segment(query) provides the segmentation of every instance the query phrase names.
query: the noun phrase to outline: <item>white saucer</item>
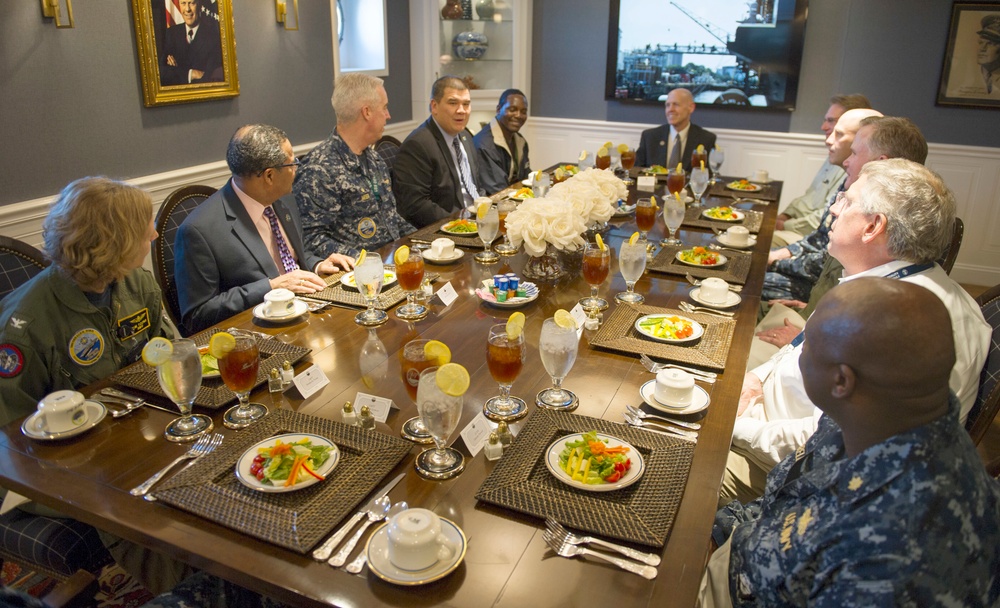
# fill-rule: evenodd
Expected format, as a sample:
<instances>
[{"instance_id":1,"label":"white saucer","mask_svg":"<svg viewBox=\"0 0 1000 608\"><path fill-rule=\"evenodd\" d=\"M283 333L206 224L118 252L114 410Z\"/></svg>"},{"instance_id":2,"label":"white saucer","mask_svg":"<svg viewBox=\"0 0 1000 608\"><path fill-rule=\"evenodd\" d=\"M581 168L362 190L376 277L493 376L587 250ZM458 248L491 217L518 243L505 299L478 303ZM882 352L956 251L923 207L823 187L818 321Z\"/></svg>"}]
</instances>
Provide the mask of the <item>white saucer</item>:
<instances>
[{"instance_id":1,"label":"white saucer","mask_svg":"<svg viewBox=\"0 0 1000 608\"><path fill-rule=\"evenodd\" d=\"M646 382L640 389L640 393L644 401L653 408L667 413L676 414L690 414L699 412L707 408L710 402L709 396L706 390L697 384L694 387L694 394L692 399L692 403L688 406L679 408L667 405L660 402L655 398L655 387L656 379Z\"/></svg>"},{"instance_id":2,"label":"white saucer","mask_svg":"<svg viewBox=\"0 0 1000 608\"><path fill-rule=\"evenodd\" d=\"M296 298L293 302L293 308L291 312L287 314L278 316L273 316L265 314L264 310L265 304L263 303L257 306L253 310L253 315L257 318L265 321L276 322L283 322L297 318L308 311L308 304Z\"/></svg>"},{"instance_id":3,"label":"white saucer","mask_svg":"<svg viewBox=\"0 0 1000 608\"><path fill-rule=\"evenodd\" d=\"M756 245L757 239L755 235L749 235L748 242L744 245L738 245L730 241L728 234L722 233L715 237L718 242L724 246L739 249L751 249Z\"/></svg>"},{"instance_id":4,"label":"white saucer","mask_svg":"<svg viewBox=\"0 0 1000 608\"><path fill-rule=\"evenodd\" d=\"M704 306L712 308L721 309L733 307L737 305L741 302L741 296L731 290L727 290L727 298L725 302L721 303L712 302L705 300L700 297L700 287L696 287L691 290L689 294L694 301Z\"/></svg>"},{"instance_id":5,"label":"white saucer","mask_svg":"<svg viewBox=\"0 0 1000 608\"><path fill-rule=\"evenodd\" d=\"M368 558L368 566L375 575L390 583L409 586L425 584L442 578L455 570L463 560L467 549L467 540L463 531L451 521L441 517L441 531L457 549L452 559L439 561L427 568L417 571L403 570L392 564L388 556L388 524L384 523L372 533L365 550Z\"/></svg>"},{"instance_id":6,"label":"white saucer","mask_svg":"<svg viewBox=\"0 0 1000 608\"><path fill-rule=\"evenodd\" d=\"M22 424L21 429L24 435L30 438L43 441L60 440L76 436L83 433L92 428L102 421L107 413L107 409L102 403L90 400L85 400L84 407L87 415L86 422L71 430L54 433L50 433L39 428L40 420L36 412L27 417Z\"/></svg>"},{"instance_id":7,"label":"white saucer","mask_svg":"<svg viewBox=\"0 0 1000 608\"><path fill-rule=\"evenodd\" d=\"M428 262L439 264L448 264L456 261L460 259L464 256L464 251L456 248L453 255L450 257L441 257L443 258L434 257L429 248L422 252L423 259Z\"/></svg>"},{"instance_id":8,"label":"white saucer","mask_svg":"<svg viewBox=\"0 0 1000 608\"><path fill-rule=\"evenodd\" d=\"M525 187L532 187L533 185L533 181L529 178L525 178L527 179L523 179L521 183Z\"/></svg>"}]
</instances>

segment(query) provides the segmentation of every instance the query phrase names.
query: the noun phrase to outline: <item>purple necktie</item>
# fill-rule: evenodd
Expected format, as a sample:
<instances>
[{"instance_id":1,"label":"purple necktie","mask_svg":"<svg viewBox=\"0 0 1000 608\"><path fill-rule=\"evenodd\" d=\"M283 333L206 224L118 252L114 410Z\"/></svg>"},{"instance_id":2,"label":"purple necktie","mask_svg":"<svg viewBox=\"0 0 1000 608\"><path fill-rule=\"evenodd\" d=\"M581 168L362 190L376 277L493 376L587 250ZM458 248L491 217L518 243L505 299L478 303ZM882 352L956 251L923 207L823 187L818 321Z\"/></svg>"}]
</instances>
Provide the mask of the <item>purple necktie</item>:
<instances>
[{"instance_id":1,"label":"purple necktie","mask_svg":"<svg viewBox=\"0 0 1000 608\"><path fill-rule=\"evenodd\" d=\"M278 248L279 254L284 270L283 274L297 270L298 266L282 234L277 217L272 207L269 206L264 209L264 215L268 220Z\"/></svg>"}]
</instances>

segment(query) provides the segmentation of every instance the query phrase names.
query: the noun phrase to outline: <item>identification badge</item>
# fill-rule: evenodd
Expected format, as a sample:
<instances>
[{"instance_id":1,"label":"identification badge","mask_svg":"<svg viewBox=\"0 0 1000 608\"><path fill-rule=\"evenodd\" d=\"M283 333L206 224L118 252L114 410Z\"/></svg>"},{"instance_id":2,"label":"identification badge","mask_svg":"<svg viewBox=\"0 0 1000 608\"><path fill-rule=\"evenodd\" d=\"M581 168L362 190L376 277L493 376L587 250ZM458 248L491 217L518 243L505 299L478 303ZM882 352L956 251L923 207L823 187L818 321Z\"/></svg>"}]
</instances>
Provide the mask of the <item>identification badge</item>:
<instances>
[{"instance_id":1,"label":"identification badge","mask_svg":"<svg viewBox=\"0 0 1000 608\"><path fill-rule=\"evenodd\" d=\"M79 331L74 335L69 344L69 354L73 361L82 366L89 366L94 364L101 358L105 345L105 341L102 335L96 329L88 328Z\"/></svg>"},{"instance_id":2,"label":"identification badge","mask_svg":"<svg viewBox=\"0 0 1000 608\"><path fill-rule=\"evenodd\" d=\"M369 217L365 217L358 222L357 231L360 236L365 239L369 239L375 236L377 230L377 226L373 219Z\"/></svg>"},{"instance_id":3,"label":"identification badge","mask_svg":"<svg viewBox=\"0 0 1000 608\"><path fill-rule=\"evenodd\" d=\"M125 340L134 336L150 328L151 324L148 308L144 308L134 313L117 321L118 326L116 335L119 340Z\"/></svg>"}]
</instances>

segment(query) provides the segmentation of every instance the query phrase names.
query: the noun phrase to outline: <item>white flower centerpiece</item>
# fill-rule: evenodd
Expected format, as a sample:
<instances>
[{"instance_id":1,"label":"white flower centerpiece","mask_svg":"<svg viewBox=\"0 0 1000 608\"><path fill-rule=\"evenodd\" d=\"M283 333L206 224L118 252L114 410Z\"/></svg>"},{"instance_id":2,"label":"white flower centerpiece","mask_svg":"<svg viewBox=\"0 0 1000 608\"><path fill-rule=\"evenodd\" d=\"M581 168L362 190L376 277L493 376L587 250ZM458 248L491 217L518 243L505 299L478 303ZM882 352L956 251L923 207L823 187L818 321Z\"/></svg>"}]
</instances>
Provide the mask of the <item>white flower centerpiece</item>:
<instances>
[{"instance_id":1,"label":"white flower centerpiece","mask_svg":"<svg viewBox=\"0 0 1000 608\"><path fill-rule=\"evenodd\" d=\"M506 217L507 236L515 247L523 245L526 253L531 256L524 270L526 277L543 280L555 280L566 273L555 254L556 251L574 251L582 248L586 241L583 235L589 228L604 226L613 214L618 200L627 196L627 189L622 181L609 171L588 169L552 187L545 198L527 199Z\"/></svg>"}]
</instances>

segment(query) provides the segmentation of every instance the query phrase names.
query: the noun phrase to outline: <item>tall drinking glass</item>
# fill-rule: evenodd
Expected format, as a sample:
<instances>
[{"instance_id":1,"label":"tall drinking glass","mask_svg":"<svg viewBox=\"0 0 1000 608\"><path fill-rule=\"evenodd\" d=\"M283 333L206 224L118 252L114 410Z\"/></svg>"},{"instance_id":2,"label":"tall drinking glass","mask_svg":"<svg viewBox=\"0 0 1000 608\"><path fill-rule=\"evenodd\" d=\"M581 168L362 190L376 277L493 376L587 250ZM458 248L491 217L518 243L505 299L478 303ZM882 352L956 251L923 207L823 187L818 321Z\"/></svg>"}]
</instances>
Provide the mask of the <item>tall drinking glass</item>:
<instances>
[{"instance_id":1,"label":"tall drinking glass","mask_svg":"<svg viewBox=\"0 0 1000 608\"><path fill-rule=\"evenodd\" d=\"M611 165L611 158L609 150L604 150L603 156L599 150L595 158L595 167L598 169L609 169Z\"/></svg>"},{"instance_id":2,"label":"tall drinking glass","mask_svg":"<svg viewBox=\"0 0 1000 608\"><path fill-rule=\"evenodd\" d=\"M703 162L707 167L708 163L708 151L704 147L704 146L699 145L692 154L692 168L702 167Z\"/></svg>"},{"instance_id":3,"label":"tall drinking glass","mask_svg":"<svg viewBox=\"0 0 1000 608\"><path fill-rule=\"evenodd\" d=\"M504 199L498 203L497 207L499 224L499 230L504 238L502 242L493 249L499 254L505 256L511 256L517 254L517 248L512 245L507 234L506 221L507 215L516 208L516 201L509 199Z\"/></svg>"},{"instance_id":4,"label":"tall drinking glass","mask_svg":"<svg viewBox=\"0 0 1000 608\"><path fill-rule=\"evenodd\" d=\"M717 145L715 148L710 151L709 159L712 172L713 173L711 183L713 185L718 182L718 174L725 159L725 153L723 148Z\"/></svg>"},{"instance_id":5,"label":"tall drinking glass","mask_svg":"<svg viewBox=\"0 0 1000 608\"><path fill-rule=\"evenodd\" d=\"M506 324L495 324L489 330L487 349L487 365L492 376L498 383L502 394L491 398L484 403L484 413L488 419L510 421L519 419L527 415L527 406L524 400L510 395L511 386L521 371L525 357L524 332L512 340L506 332Z\"/></svg>"},{"instance_id":6,"label":"tall drinking glass","mask_svg":"<svg viewBox=\"0 0 1000 608\"><path fill-rule=\"evenodd\" d=\"M661 241L661 245L668 246L675 246L683 244L681 240L675 237L675 234L682 224L685 216L686 207L683 201L673 196L667 196L664 201L664 219L668 234L668 238Z\"/></svg>"},{"instance_id":7,"label":"tall drinking glass","mask_svg":"<svg viewBox=\"0 0 1000 608\"><path fill-rule=\"evenodd\" d=\"M474 258L478 263L489 264L496 263L499 259L498 255L492 251L491 246L499 230L499 217L497 207L492 204L487 213L481 217L477 217L477 226L479 238L483 241L484 247L484 251L476 254Z\"/></svg>"},{"instance_id":8,"label":"tall drinking glass","mask_svg":"<svg viewBox=\"0 0 1000 608\"><path fill-rule=\"evenodd\" d=\"M425 346L429 340L417 339L406 342L400 356L402 380L409 396L413 402L417 404L417 393L421 372L435 365L435 361L427 358L424 351ZM402 432L405 437L417 443L426 444L434 442L431 435L422 423L421 418L417 416L409 419L403 424Z\"/></svg>"},{"instance_id":9,"label":"tall drinking glass","mask_svg":"<svg viewBox=\"0 0 1000 608\"><path fill-rule=\"evenodd\" d=\"M562 382L572 368L577 357L579 342L576 329L562 327L556 323L553 317L544 321L539 340L539 351L543 366L552 379L553 386L538 393L536 397L536 404L541 407L565 411L575 410L579 404L579 400L575 394L561 387Z\"/></svg>"},{"instance_id":10,"label":"tall drinking glass","mask_svg":"<svg viewBox=\"0 0 1000 608\"><path fill-rule=\"evenodd\" d=\"M240 403L225 412L223 422L226 427L236 429L244 428L268 414L268 409L262 404L249 402L249 394L256 384L260 359L255 335L242 330L230 329L226 331L235 338L235 347L224 357L218 360L220 372L225 385L237 395Z\"/></svg>"},{"instance_id":11,"label":"tall drinking glass","mask_svg":"<svg viewBox=\"0 0 1000 608\"><path fill-rule=\"evenodd\" d=\"M626 185L630 185L634 183L630 175L630 171L634 165L636 156L635 149L630 147L625 151L621 152L620 157L622 168L626 171L626 176L624 182Z\"/></svg>"},{"instance_id":12,"label":"tall drinking glass","mask_svg":"<svg viewBox=\"0 0 1000 608\"><path fill-rule=\"evenodd\" d=\"M632 303L640 303L644 302L644 297L634 291L635 284L641 277L645 269L646 261L645 244L638 242L631 244L626 240L621 243L619 254L619 268L627 286L627 291L616 294L616 301Z\"/></svg>"},{"instance_id":13,"label":"tall drinking glass","mask_svg":"<svg viewBox=\"0 0 1000 608\"><path fill-rule=\"evenodd\" d=\"M406 293L407 303L396 309L396 317L405 320L419 320L425 318L428 313L428 308L416 302L416 295L421 288L425 267L423 258L420 252L411 249L407 259L402 263L396 263L396 273L401 289Z\"/></svg>"},{"instance_id":14,"label":"tall drinking glass","mask_svg":"<svg viewBox=\"0 0 1000 608\"><path fill-rule=\"evenodd\" d=\"M422 371L419 376L416 401L421 420L433 439L435 447L424 451L415 459L415 468L421 476L437 480L453 478L464 470L464 456L457 450L447 446L448 439L458 426L462 413L463 397L447 395L437 386L436 379L438 367L434 366Z\"/></svg>"},{"instance_id":15,"label":"tall drinking glass","mask_svg":"<svg viewBox=\"0 0 1000 608\"><path fill-rule=\"evenodd\" d=\"M648 238L647 234L655 224L656 214L656 209L651 198L647 197L643 197L638 199L636 203L636 223L640 233L640 242L647 242Z\"/></svg>"},{"instance_id":16,"label":"tall drinking glass","mask_svg":"<svg viewBox=\"0 0 1000 608\"><path fill-rule=\"evenodd\" d=\"M702 197L708 186L708 170L704 168L699 167L697 168L692 168L690 179L690 186L698 204L700 204Z\"/></svg>"},{"instance_id":17,"label":"tall drinking glass","mask_svg":"<svg viewBox=\"0 0 1000 608\"><path fill-rule=\"evenodd\" d=\"M354 319L356 323L363 326L377 326L386 322L388 315L383 311L375 308L375 302L381 290L384 278L384 271L382 259L377 253L366 254L362 263L355 268L354 273L356 286L367 303L367 310L357 314Z\"/></svg>"},{"instance_id":18,"label":"tall drinking glass","mask_svg":"<svg viewBox=\"0 0 1000 608\"><path fill-rule=\"evenodd\" d=\"M589 297L581 299L579 303L583 309L589 312L599 312L607 309L609 305L605 299L598 297L599 288L607 278L610 268L610 248L606 246L603 249L595 243L586 243L582 265L582 273L586 282L590 285L591 293Z\"/></svg>"},{"instance_id":19,"label":"tall drinking glass","mask_svg":"<svg viewBox=\"0 0 1000 608\"><path fill-rule=\"evenodd\" d=\"M682 192L686 184L686 177L683 170L679 170L676 166L669 169L667 180L667 188L671 195L681 193L682 199L684 195Z\"/></svg>"},{"instance_id":20,"label":"tall drinking glass","mask_svg":"<svg viewBox=\"0 0 1000 608\"><path fill-rule=\"evenodd\" d=\"M157 367L157 376L163 393L176 404L182 416L170 422L165 429L165 439L174 442L189 442L213 429L213 423L210 417L202 415L191 415L192 405L202 382L202 371L201 360L198 348L191 339L178 339L172 341L173 350L170 359Z\"/></svg>"}]
</instances>

